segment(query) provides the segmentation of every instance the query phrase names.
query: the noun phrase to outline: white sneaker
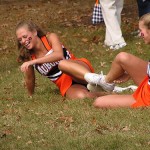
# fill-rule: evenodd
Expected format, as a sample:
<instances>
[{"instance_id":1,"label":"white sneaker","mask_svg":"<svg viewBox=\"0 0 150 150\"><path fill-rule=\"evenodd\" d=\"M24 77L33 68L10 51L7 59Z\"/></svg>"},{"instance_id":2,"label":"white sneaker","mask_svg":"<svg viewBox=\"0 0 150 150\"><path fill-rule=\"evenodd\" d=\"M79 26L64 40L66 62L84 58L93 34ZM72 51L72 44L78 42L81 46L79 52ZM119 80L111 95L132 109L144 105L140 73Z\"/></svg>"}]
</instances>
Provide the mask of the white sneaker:
<instances>
[{"instance_id":1,"label":"white sneaker","mask_svg":"<svg viewBox=\"0 0 150 150\"><path fill-rule=\"evenodd\" d=\"M110 92L114 90L114 88L115 84L113 83L106 83L105 80L105 76L102 74L90 73L86 73L84 77L85 79L88 83L98 85L102 87L103 89L104 90L108 92Z\"/></svg>"},{"instance_id":2,"label":"white sneaker","mask_svg":"<svg viewBox=\"0 0 150 150\"><path fill-rule=\"evenodd\" d=\"M101 86L88 83L87 85L87 89L91 92L96 92L103 91L102 87Z\"/></svg>"},{"instance_id":3,"label":"white sneaker","mask_svg":"<svg viewBox=\"0 0 150 150\"><path fill-rule=\"evenodd\" d=\"M127 45L126 42L122 42L124 43L120 43L115 45L111 45L110 48L112 50L117 50L126 46Z\"/></svg>"},{"instance_id":4,"label":"white sneaker","mask_svg":"<svg viewBox=\"0 0 150 150\"><path fill-rule=\"evenodd\" d=\"M118 44L120 49L121 48L122 48L126 46L127 45L126 42L125 42Z\"/></svg>"},{"instance_id":5,"label":"white sneaker","mask_svg":"<svg viewBox=\"0 0 150 150\"><path fill-rule=\"evenodd\" d=\"M124 91L130 91L134 92L137 88L137 86L133 85L131 85L127 87L121 87L115 86L113 92L118 93L122 93Z\"/></svg>"}]
</instances>

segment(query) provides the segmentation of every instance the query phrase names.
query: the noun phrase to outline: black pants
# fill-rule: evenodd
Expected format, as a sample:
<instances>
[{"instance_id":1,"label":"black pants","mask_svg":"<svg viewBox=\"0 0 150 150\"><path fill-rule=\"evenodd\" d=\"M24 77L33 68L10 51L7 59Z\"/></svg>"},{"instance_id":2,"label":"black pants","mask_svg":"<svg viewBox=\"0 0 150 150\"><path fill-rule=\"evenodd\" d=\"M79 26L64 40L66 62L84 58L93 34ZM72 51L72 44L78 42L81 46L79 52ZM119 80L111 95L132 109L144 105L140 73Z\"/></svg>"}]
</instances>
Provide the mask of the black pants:
<instances>
[{"instance_id":1,"label":"black pants","mask_svg":"<svg viewBox=\"0 0 150 150\"><path fill-rule=\"evenodd\" d=\"M145 0L143 3L143 0L137 0L138 8L139 17L140 17L147 13L150 13L150 0Z\"/></svg>"}]
</instances>

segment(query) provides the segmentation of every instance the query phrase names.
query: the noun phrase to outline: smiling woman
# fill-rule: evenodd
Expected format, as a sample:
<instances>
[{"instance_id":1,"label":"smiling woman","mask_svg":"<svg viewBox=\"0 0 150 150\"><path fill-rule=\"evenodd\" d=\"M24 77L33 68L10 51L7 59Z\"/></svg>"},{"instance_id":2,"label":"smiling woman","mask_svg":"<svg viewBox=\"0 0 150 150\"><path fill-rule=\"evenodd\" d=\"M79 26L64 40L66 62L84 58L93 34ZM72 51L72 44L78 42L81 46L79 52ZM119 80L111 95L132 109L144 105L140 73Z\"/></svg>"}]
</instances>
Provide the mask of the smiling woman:
<instances>
[{"instance_id":1,"label":"smiling woman","mask_svg":"<svg viewBox=\"0 0 150 150\"><path fill-rule=\"evenodd\" d=\"M60 91L62 96L66 96L69 98L73 99L78 98L95 97L99 96L104 95L104 92L100 93L101 92L89 92L87 88L86 87L87 83L85 79L84 80L84 75L87 73L93 72L94 70L90 63L87 59L83 58L78 59L68 50L62 45L58 37L55 33L49 33L45 34L37 25L32 22L27 22L23 21L18 24L16 28L16 34L18 43L18 47L23 53L26 52L28 53L24 56L19 57L25 62L21 65L21 71L25 73L25 80L29 95L31 96L34 92L35 82L35 77L34 68L41 74L47 77L54 83L57 85Z\"/></svg>"}]
</instances>

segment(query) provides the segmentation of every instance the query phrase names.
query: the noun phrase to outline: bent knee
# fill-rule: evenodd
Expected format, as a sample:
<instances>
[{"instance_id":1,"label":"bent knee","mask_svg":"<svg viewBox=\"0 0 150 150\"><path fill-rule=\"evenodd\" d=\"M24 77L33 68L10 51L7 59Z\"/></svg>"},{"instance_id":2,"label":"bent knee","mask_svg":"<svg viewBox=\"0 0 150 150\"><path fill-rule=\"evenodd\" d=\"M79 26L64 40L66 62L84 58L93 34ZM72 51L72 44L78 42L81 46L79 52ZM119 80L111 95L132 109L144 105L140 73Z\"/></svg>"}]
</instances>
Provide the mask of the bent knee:
<instances>
[{"instance_id":1,"label":"bent knee","mask_svg":"<svg viewBox=\"0 0 150 150\"><path fill-rule=\"evenodd\" d=\"M68 65L67 66L68 61L66 60L61 60L58 65L59 70L63 70L64 67L65 69Z\"/></svg>"},{"instance_id":2,"label":"bent knee","mask_svg":"<svg viewBox=\"0 0 150 150\"><path fill-rule=\"evenodd\" d=\"M130 54L125 52L121 52L116 56L115 60L122 64L126 63L126 62L130 61Z\"/></svg>"},{"instance_id":3,"label":"bent knee","mask_svg":"<svg viewBox=\"0 0 150 150\"><path fill-rule=\"evenodd\" d=\"M78 99L83 99L88 97L88 96L87 92L83 91L81 91L77 93L76 96Z\"/></svg>"},{"instance_id":4,"label":"bent knee","mask_svg":"<svg viewBox=\"0 0 150 150\"><path fill-rule=\"evenodd\" d=\"M83 99L87 97L87 96L86 92L82 91L77 91L79 92L70 93L66 93L66 97L70 98L71 99Z\"/></svg>"}]
</instances>

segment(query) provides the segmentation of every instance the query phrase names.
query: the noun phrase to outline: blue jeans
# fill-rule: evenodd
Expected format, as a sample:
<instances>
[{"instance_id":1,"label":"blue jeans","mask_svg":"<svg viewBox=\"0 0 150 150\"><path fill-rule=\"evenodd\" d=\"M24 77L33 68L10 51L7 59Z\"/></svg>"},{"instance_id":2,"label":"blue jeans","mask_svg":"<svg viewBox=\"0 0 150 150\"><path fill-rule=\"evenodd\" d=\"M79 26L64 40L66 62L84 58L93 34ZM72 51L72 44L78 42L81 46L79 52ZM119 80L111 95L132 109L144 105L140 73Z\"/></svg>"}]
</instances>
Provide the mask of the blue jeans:
<instances>
[{"instance_id":1,"label":"blue jeans","mask_svg":"<svg viewBox=\"0 0 150 150\"><path fill-rule=\"evenodd\" d=\"M140 17L147 13L150 13L150 0L147 0L143 2L143 0L137 0L138 8L139 17Z\"/></svg>"}]
</instances>

